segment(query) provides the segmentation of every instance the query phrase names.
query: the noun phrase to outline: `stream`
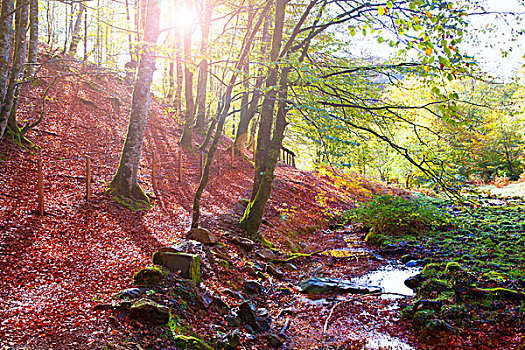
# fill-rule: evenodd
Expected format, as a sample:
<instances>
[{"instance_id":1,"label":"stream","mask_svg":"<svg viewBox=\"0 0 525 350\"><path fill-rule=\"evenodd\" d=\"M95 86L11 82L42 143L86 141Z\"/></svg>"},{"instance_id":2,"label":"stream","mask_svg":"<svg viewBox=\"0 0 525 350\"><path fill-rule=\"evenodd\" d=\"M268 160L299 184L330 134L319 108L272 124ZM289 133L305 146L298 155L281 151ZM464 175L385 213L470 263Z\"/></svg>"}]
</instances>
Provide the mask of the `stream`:
<instances>
[{"instance_id":1,"label":"stream","mask_svg":"<svg viewBox=\"0 0 525 350\"><path fill-rule=\"evenodd\" d=\"M421 267L408 267L397 260L383 258L367 247L358 236L345 230L345 234L340 235L345 246L325 251L321 254L329 258L333 263L318 276L314 275L302 280L298 287L305 296L295 302L301 310L294 318L293 328L303 328L292 335L292 348L331 349L360 349L377 350L384 349L411 350L413 346L403 340L403 334L392 333L399 320L399 307L414 295L413 291L403 283L406 279L421 272ZM346 278L348 269L358 269L363 266L372 267L369 271L357 272L354 277ZM305 333L311 336L305 338ZM317 272L319 268L313 270Z\"/></svg>"}]
</instances>

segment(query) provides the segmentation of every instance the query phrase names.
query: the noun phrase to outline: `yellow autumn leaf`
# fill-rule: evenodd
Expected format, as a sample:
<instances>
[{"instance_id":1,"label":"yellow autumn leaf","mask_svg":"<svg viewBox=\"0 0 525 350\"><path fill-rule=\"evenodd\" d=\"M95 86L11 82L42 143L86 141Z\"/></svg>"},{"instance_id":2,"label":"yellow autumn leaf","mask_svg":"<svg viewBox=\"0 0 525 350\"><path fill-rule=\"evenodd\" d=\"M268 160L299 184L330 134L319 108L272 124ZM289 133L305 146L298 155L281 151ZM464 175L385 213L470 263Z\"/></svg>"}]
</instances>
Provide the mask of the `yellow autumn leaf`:
<instances>
[{"instance_id":1,"label":"yellow autumn leaf","mask_svg":"<svg viewBox=\"0 0 525 350\"><path fill-rule=\"evenodd\" d=\"M430 67L427 65L426 66L425 64L424 69L427 73L430 71Z\"/></svg>"},{"instance_id":2,"label":"yellow autumn leaf","mask_svg":"<svg viewBox=\"0 0 525 350\"><path fill-rule=\"evenodd\" d=\"M427 10L428 11L425 11L426 16L430 18L432 18L433 17L431 13Z\"/></svg>"},{"instance_id":3,"label":"yellow autumn leaf","mask_svg":"<svg viewBox=\"0 0 525 350\"><path fill-rule=\"evenodd\" d=\"M428 56L429 56L433 53L433 49L430 47L429 47L425 50L425 54Z\"/></svg>"}]
</instances>

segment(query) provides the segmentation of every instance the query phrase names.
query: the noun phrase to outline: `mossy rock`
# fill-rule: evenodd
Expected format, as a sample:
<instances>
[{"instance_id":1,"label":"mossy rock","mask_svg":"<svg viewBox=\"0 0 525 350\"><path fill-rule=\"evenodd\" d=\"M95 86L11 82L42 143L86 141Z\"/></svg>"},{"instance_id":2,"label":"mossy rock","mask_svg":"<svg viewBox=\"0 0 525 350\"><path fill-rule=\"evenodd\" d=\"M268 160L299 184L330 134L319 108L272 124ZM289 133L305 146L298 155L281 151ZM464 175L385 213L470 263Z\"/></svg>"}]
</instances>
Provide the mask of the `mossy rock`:
<instances>
[{"instance_id":1,"label":"mossy rock","mask_svg":"<svg viewBox=\"0 0 525 350\"><path fill-rule=\"evenodd\" d=\"M441 317L445 319L452 320L464 320L466 317L468 313L465 307L461 305L451 304L452 305L447 305L442 307L441 312Z\"/></svg>"},{"instance_id":2,"label":"mossy rock","mask_svg":"<svg viewBox=\"0 0 525 350\"><path fill-rule=\"evenodd\" d=\"M447 291L452 289L452 285L445 280L434 278L430 278L423 282L419 290L418 289L418 294L425 296L429 296L436 297L443 292Z\"/></svg>"},{"instance_id":3,"label":"mossy rock","mask_svg":"<svg viewBox=\"0 0 525 350\"><path fill-rule=\"evenodd\" d=\"M194 350L213 350L213 348L207 344L207 343L200 339L192 336L184 335L176 335L174 338L175 342L175 346L179 347L183 349Z\"/></svg>"},{"instance_id":4,"label":"mossy rock","mask_svg":"<svg viewBox=\"0 0 525 350\"><path fill-rule=\"evenodd\" d=\"M430 323L436 319L435 316L435 312L432 310L424 309L426 310L420 310L415 313L412 317L412 322L414 326L418 329L425 329Z\"/></svg>"},{"instance_id":5,"label":"mossy rock","mask_svg":"<svg viewBox=\"0 0 525 350\"><path fill-rule=\"evenodd\" d=\"M162 279L163 275L162 271L158 268L145 268L140 270L133 275L133 284L138 285L143 285L148 286L153 285L157 283Z\"/></svg>"},{"instance_id":6,"label":"mossy rock","mask_svg":"<svg viewBox=\"0 0 525 350\"><path fill-rule=\"evenodd\" d=\"M454 273L458 271L462 270L462 268L460 264L456 262L448 262L445 269L445 273Z\"/></svg>"},{"instance_id":7,"label":"mossy rock","mask_svg":"<svg viewBox=\"0 0 525 350\"><path fill-rule=\"evenodd\" d=\"M144 298L139 300L132 305L129 310L129 317L141 321L145 321L160 325L168 323L169 319L169 308L163 305L161 305L149 299Z\"/></svg>"}]
</instances>

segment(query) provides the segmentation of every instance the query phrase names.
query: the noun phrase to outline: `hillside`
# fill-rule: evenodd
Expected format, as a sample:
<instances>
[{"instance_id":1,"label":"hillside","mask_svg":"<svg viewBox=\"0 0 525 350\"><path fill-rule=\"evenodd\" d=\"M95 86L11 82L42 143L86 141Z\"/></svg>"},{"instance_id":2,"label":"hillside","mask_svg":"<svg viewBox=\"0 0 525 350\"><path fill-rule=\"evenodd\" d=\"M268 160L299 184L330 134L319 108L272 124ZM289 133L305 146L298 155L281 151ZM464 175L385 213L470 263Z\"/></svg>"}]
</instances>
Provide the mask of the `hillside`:
<instances>
[{"instance_id":1,"label":"hillside","mask_svg":"<svg viewBox=\"0 0 525 350\"><path fill-rule=\"evenodd\" d=\"M199 181L199 154L180 149L178 142L182 128L177 118L158 98L152 105L141 165L141 185L153 198L153 208L144 212L133 212L116 204L104 191L118 165L119 153L125 137L131 97L131 86L113 73L69 60L55 60L52 56L42 55L46 61L39 76L48 77L61 76L49 87L54 78L43 78L23 87L19 120L34 120L40 111L44 92L48 87L44 120L28 137L39 149L21 148L7 140L0 144L0 330L2 341L13 348L50 349L99 349L133 338L137 325L93 310L94 305L110 301L113 294L131 286L133 272L150 265L151 255L161 247L183 239L189 227L192 198ZM328 175L298 170L281 164L277 169L273 195L267 209L261 234L281 253L293 251L309 253L328 248L334 244L328 230L322 240L318 237L328 225L328 213L348 207L374 193L387 190L359 178L351 189L344 187ZM247 159L236 158L232 170L227 149L232 141L224 136L220 146L222 163L220 177L216 167L202 201L202 226L217 234L235 265L232 269L217 265L213 271L204 271L205 286L217 293L227 287L239 290L251 271L243 265L247 255L228 240L228 233L240 234L235 225L243 211L243 200L250 195L253 167ZM40 156L43 162L44 174L45 216L36 216L36 163ZM188 317L196 332L206 336L211 325L198 324L209 315L204 309ZM90 201L85 200L85 157L91 158L93 192ZM182 181L178 182L178 155L182 150L184 171ZM156 186L152 185L153 154L156 158ZM371 268L360 261L360 271ZM263 338L251 342L262 345ZM299 275L298 271L290 271L290 276ZM146 330L140 341L148 339ZM197 135L197 145L203 136Z\"/></svg>"}]
</instances>

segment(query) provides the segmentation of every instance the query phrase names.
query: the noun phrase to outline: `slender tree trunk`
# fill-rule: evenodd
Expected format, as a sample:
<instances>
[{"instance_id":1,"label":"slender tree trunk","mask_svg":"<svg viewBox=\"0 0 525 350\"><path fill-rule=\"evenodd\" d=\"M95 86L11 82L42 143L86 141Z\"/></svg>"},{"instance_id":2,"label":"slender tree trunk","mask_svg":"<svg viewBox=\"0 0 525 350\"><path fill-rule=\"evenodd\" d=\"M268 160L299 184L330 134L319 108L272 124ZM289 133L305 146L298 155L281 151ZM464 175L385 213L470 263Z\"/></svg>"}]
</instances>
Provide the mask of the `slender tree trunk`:
<instances>
[{"instance_id":1,"label":"slender tree trunk","mask_svg":"<svg viewBox=\"0 0 525 350\"><path fill-rule=\"evenodd\" d=\"M155 58L154 45L156 44L159 34L160 8L157 0L149 0L147 3L146 21L144 37L145 44L141 50L141 57L138 69L137 78L133 92L132 102L127 135L116 174L110 184L110 188L120 197L130 200L132 205L142 202L149 202L147 195L143 192L138 183L138 171L142 148L142 144L146 129L149 106L150 87L155 69Z\"/></svg>"},{"instance_id":2,"label":"slender tree trunk","mask_svg":"<svg viewBox=\"0 0 525 350\"><path fill-rule=\"evenodd\" d=\"M23 78L24 66L26 60L27 44L26 33L27 35L28 13L28 5L23 2L23 0L19 0L16 4L19 9L16 12L16 26L13 62L10 73L9 82L5 96L4 101L0 115L0 120L3 121L7 118L7 127L13 132L15 137L20 138L20 131L17 124L16 117L17 103L20 86L19 84Z\"/></svg>"},{"instance_id":3,"label":"slender tree trunk","mask_svg":"<svg viewBox=\"0 0 525 350\"><path fill-rule=\"evenodd\" d=\"M3 103L6 94L9 74L9 69L12 51L12 41L14 33L13 20L14 0L2 0L2 4L1 13L2 19L0 19L0 100ZM3 137L7 124L7 115L2 115L0 110L0 138Z\"/></svg>"},{"instance_id":4,"label":"slender tree trunk","mask_svg":"<svg viewBox=\"0 0 525 350\"><path fill-rule=\"evenodd\" d=\"M68 54L69 55L76 55L77 53L77 48L82 36L81 31L82 27L81 27L83 15L85 8L85 4L86 3L82 2L79 4L79 8L77 11L76 15L76 19L74 23L72 34L72 38L69 49Z\"/></svg>"},{"instance_id":5,"label":"slender tree trunk","mask_svg":"<svg viewBox=\"0 0 525 350\"><path fill-rule=\"evenodd\" d=\"M201 37L200 54L203 58L199 64L199 70L197 86L196 105L196 120L194 128L200 131L204 130L207 124L206 115L206 95L209 64L207 59L208 51L208 45L212 14L213 10L212 0L206 0L204 19L201 28L202 37Z\"/></svg>"},{"instance_id":6,"label":"slender tree trunk","mask_svg":"<svg viewBox=\"0 0 525 350\"><path fill-rule=\"evenodd\" d=\"M242 110L239 122L235 142L235 147L238 152L244 153L246 143L248 136L248 129L251 121L257 113L260 99L262 96L261 88L264 82L264 68L261 67L258 73L258 77L257 77L250 102L245 106L244 113ZM269 19L267 18L264 23L262 31L261 42L261 47L260 51L262 59L265 59L268 43L270 39L269 34ZM246 92L244 96L248 96L248 92ZM243 97L243 103L245 103Z\"/></svg>"},{"instance_id":7,"label":"slender tree trunk","mask_svg":"<svg viewBox=\"0 0 525 350\"><path fill-rule=\"evenodd\" d=\"M271 194L273 181L275 176L274 172L279 156L286 126L287 104L287 95L289 66L282 69L279 85L279 99L274 130L267 154L263 165L264 171L260 178L258 188L253 200L248 205L240 224L245 228L248 234L253 235L259 231L263 216L266 204Z\"/></svg>"},{"instance_id":8,"label":"slender tree trunk","mask_svg":"<svg viewBox=\"0 0 525 350\"><path fill-rule=\"evenodd\" d=\"M266 88L269 89L265 94L261 108L260 116L259 129L257 140L257 147L255 157L254 182L252 189L251 200L254 200L259 188L259 183L265 171L265 160L267 156L270 144L274 113L274 109L277 92L276 87L279 79L279 75L277 63L282 44L283 32L284 25L285 11L287 0L277 0L275 6L275 15L274 30L272 40L272 46L270 54L270 66L266 82Z\"/></svg>"},{"instance_id":9,"label":"slender tree trunk","mask_svg":"<svg viewBox=\"0 0 525 350\"><path fill-rule=\"evenodd\" d=\"M28 51L28 65L26 71L27 75L32 76L35 70L38 57L38 46L39 42L38 38L39 32L39 0L31 0L30 5L29 15L30 27L30 37Z\"/></svg>"},{"instance_id":10,"label":"slender tree trunk","mask_svg":"<svg viewBox=\"0 0 525 350\"><path fill-rule=\"evenodd\" d=\"M258 21L251 32L246 36L245 45L241 50L240 56L235 67L234 72L227 86L223 99L222 109L218 117L218 122L213 141L209 148L202 176L194 198L192 213L192 222L191 227L194 228L199 226L200 214L200 203L204 190L206 187L209 180L209 175L214 156L218 146L219 141L221 137L225 121L231 106L231 98L233 89L238 78L239 73L237 73L243 66L253 43L255 34L259 29L262 23L262 19L266 16L270 9L272 3L271 1L267 1Z\"/></svg>"},{"instance_id":11,"label":"slender tree trunk","mask_svg":"<svg viewBox=\"0 0 525 350\"><path fill-rule=\"evenodd\" d=\"M182 117L182 89L184 77L183 73L182 60L182 39L180 34L176 33L175 36L175 49L176 79L176 83L175 104L176 109L178 113L178 117Z\"/></svg>"},{"instance_id":12,"label":"slender tree trunk","mask_svg":"<svg viewBox=\"0 0 525 350\"><path fill-rule=\"evenodd\" d=\"M191 37L192 33L191 28L186 28L184 35L184 43L183 47L184 51L185 66L184 71L185 108L184 119L184 126L182 136L180 142L181 146L189 149L193 149L193 129L195 113L195 105L193 95L193 73L190 69L191 51L191 43L192 45Z\"/></svg>"}]
</instances>

